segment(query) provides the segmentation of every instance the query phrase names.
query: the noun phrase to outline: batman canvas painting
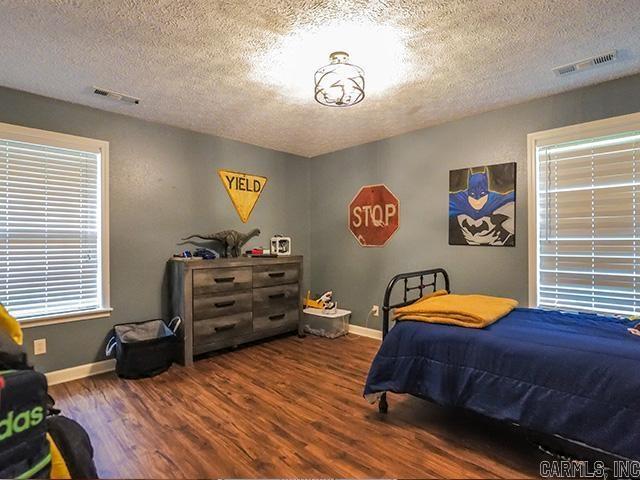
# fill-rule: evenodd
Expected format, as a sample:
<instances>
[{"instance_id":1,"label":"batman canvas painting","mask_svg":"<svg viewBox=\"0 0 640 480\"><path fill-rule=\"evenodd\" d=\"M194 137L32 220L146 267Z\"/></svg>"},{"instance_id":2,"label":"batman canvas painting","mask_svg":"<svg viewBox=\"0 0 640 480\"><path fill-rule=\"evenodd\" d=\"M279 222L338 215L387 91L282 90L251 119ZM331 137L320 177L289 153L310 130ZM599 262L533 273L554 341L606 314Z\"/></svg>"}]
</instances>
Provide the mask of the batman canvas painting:
<instances>
[{"instance_id":1,"label":"batman canvas painting","mask_svg":"<svg viewBox=\"0 0 640 480\"><path fill-rule=\"evenodd\" d=\"M516 162L495 165L469 168L450 171L449 186L449 245L455 245L515 246L515 206Z\"/></svg>"}]
</instances>

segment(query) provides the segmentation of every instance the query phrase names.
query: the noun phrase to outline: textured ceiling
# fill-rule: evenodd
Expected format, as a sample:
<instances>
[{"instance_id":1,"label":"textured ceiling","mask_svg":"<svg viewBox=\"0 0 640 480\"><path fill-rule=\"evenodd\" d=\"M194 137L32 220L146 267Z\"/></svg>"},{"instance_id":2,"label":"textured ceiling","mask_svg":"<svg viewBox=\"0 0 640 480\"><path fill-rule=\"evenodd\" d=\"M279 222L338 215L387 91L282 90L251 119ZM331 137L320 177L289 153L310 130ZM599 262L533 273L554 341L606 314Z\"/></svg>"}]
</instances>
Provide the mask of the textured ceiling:
<instances>
[{"instance_id":1,"label":"textured ceiling","mask_svg":"<svg viewBox=\"0 0 640 480\"><path fill-rule=\"evenodd\" d=\"M313 0L45 0L0 0L0 85L310 157L377 140L471 114L640 72L640 0L419 0L415 1ZM344 109L324 107L313 101L313 70L327 63L327 55L338 48L350 52L352 62L365 69L367 97L360 105ZM620 60L614 64L563 78L556 78L550 68L615 48L620 50ZM143 98L139 106L126 105L91 95L92 84Z\"/></svg>"}]
</instances>

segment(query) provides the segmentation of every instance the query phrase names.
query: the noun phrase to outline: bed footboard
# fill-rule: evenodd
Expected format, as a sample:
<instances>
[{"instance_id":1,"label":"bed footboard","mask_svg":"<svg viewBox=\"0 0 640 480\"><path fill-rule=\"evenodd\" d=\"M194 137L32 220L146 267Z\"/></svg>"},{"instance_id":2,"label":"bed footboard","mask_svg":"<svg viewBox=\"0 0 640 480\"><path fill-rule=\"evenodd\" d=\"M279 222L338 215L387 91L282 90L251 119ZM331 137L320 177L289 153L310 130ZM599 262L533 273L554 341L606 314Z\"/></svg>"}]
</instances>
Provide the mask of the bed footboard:
<instances>
[{"instance_id":1,"label":"bed footboard","mask_svg":"<svg viewBox=\"0 0 640 480\"><path fill-rule=\"evenodd\" d=\"M383 323L382 327L383 339L385 338L389 331L390 314L392 309L410 305L427 293L436 291L439 285L450 293L450 283L448 273L442 268L432 269L398 274L391 279L385 291L382 309L383 309ZM386 413L388 410L388 405L386 397L386 391L380 395L378 405L380 413ZM396 288L402 290L402 301L400 302L391 304L392 294Z\"/></svg>"}]
</instances>

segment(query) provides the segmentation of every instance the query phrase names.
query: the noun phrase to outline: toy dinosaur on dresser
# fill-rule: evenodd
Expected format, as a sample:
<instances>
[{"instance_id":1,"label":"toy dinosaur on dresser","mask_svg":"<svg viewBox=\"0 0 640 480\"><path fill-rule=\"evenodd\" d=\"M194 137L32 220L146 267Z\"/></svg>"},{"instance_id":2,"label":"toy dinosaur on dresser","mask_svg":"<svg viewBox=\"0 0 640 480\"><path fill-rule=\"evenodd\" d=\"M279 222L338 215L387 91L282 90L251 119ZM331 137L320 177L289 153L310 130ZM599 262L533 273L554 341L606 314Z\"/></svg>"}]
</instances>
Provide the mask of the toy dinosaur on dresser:
<instances>
[{"instance_id":1,"label":"toy dinosaur on dresser","mask_svg":"<svg viewBox=\"0 0 640 480\"><path fill-rule=\"evenodd\" d=\"M185 241L195 238L219 242L223 246L225 257L239 257L241 254L242 248L251 238L256 237L261 233L259 229L254 229L245 234L239 232L234 230L226 230L213 234L193 234L181 240Z\"/></svg>"}]
</instances>

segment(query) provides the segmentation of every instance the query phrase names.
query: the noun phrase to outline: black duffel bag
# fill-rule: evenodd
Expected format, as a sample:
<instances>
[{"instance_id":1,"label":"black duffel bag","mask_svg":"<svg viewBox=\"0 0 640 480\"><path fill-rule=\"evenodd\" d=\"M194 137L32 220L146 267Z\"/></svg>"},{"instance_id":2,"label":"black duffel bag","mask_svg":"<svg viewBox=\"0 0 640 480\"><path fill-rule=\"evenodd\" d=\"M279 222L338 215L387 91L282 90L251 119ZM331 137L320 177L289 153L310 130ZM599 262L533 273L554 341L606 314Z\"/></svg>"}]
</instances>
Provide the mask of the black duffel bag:
<instances>
[{"instance_id":1,"label":"black duffel bag","mask_svg":"<svg viewBox=\"0 0 640 480\"><path fill-rule=\"evenodd\" d=\"M94 451L89 436L82 426L75 421L62 415L54 415L47 417L46 421L48 433L58 449L66 467L72 479L97 479L98 475L94 461Z\"/></svg>"},{"instance_id":2,"label":"black duffel bag","mask_svg":"<svg viewBox=\"0 0 640 480\"><path fill-rule=\"evenodd\" d=\"M134 379L154 376L167 370L176 358L177 342L176 332L181 322L180 317L175 317L168 326L161 320L153 320L142 322L115 325L113 335L107 344L105 355L110 356L115 349L116 372L121 378Z\"/></svg>"}]
</instances>

